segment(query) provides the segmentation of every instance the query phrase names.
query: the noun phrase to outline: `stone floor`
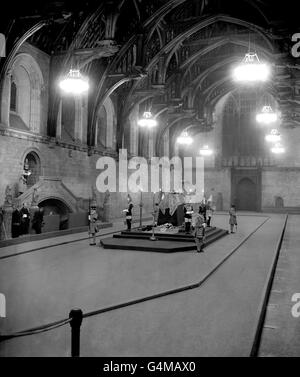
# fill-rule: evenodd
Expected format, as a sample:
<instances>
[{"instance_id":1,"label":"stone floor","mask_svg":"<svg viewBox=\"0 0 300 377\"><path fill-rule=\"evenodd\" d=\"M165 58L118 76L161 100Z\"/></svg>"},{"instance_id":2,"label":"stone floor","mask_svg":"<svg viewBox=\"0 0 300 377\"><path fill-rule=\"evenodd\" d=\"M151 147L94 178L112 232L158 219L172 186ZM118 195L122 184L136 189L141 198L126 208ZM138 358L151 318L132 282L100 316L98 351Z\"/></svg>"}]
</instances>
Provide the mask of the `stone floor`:
<instances>
[{"instance_id":1,"label":"stone floor","mask_svg":"<svg viewBox=\"0 0 300 377\"><path fill-rule=\"evenodd\" d=\"M97 246L91 247L81 234L71 235L49 240L37 241L19 247L17 256L15 249L0 250L0 291L7 296L7 318L0 320L0 333L17 331L66 318L71 308L78 307L86 312L125 302L198 282L216 270L199 288L135 305L85 319L82 326L82 355L89 356L249 356L259 315L258 311L267 277L285 217L281 215L249 214L238 215L238 231L208 246L204 254L189 252L169 254L121 250L107 250ZM45 333L6 341L0 344L0 356L68 356L70 352L70 326L65 326ZM214 217L214 225L224 228L228 227L228 215L220 214ZM109 236L110 232L122 229L124 224L116 224L113 228L103 230L101 237ZM220 267L215 269L232 251L236 251Z\"/></svg>"},{"instance_id":2,"label":"stone floor","mask_svg":"<svg viewBox=\"0 0 300 377\"><path fill-rule=\"evenodd\" d=\"M300 275L300 215L289 215L285 235L284 237L270 296L266 318L263 331L260 349L259 356L264 357L299 357L300 355ZM298 303L294 315L291 308ZM298 293L296 301L292 301L293 296Z\"/></svg>"}]
</instances>

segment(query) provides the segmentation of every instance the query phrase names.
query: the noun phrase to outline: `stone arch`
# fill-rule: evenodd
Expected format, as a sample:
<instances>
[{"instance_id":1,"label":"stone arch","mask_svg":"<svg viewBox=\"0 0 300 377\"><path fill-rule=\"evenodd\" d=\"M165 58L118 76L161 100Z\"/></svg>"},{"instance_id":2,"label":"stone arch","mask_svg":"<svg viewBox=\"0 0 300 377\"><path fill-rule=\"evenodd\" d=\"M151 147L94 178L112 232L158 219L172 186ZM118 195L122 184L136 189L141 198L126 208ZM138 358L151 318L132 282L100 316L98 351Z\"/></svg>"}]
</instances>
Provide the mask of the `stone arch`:
<instances>
[{"instance_id":1,"label":"stone arch","mask_svg":"<svg viewBox=\"0 0 300 377\"><path fill-rule=\"evenodd\" d=\"M35 153L38 157L40 161L41 167L42 169L45 165L45 161L46 162L43 155L42 155L40 150L38 148L34 147L28 147L30 148L25 149L21 157L21 163L22 167L25 160L25 157L30 153Z\"/></svg>"},{"instance_id":2,"label":"stone arch","mask_svg":"<svg viewBox=\"0 0 300 377\"><path fill-rule=\"evenodd\" d=\"M17 87L15 82L13 81L11 82L10 99L10 111L17 111Z\"/></svg>"},{"instance_id":3,"label":"stone arch","mask_svg":"<svg viewBox=\"0 0 300 377\"><path fill-rule=\"evenodd\" d=\"M26 53L17 54L11 65L10 75L6 76L7 85L11 91L11 82L14 82L16 86L17 100L17 113L22 119L31 132L40 133L41 113L41 93L44 87L44 79L40 67L34 58L30 55ZM10 100L9 102L9 109L10 107ZM11 94L10 92L9 98Z\"/></svg>"},{"instance_id":4,"label":"stone arch","mask_svg":"<svg viewBox=\"0 0 300 377\"><path fill-rule=\"evenodd\" d=\"M105 106L101 106L100 110L99 108L96 124L97 124L96 133L96 143L94 143L98 146L106 146L106 142L107 124L107 115L106 111Z\"/></svg>"},{"instance_id":5,"label":"stone arch","mask_svg":"<svg viewBox=\"0 0 300 377\"><path fill-rule=\"evenodd\" d=\"M176 118L171 121L167 122L164 126L159 129L157 134L156 141L156 153L160 153L162 146L163 140L165 139L165 146L164 148L168 150L168 151L172 156L172 151L168 148L173 146L172 142L167 145L167 140L164 138L170 139L171 133L173 127L177 127L179 122L180 123L181 123L180 127L181 127L180 131L182 131L182 129L186 128L186 122L190 122L192 117L188 114L183 114L183 115Z\"/></svg>"},{"instance_id":6,"label":"stone arch","mask_svg":"<svg viewBox=\"0 0 300 377\"><path fill-rule=\"evenodd\" d=\"M27 187L30 187L37 183L41 174L41 162L38 154L34 151L29 151L31 152L27 153L24 159L23 164L27 163L31 174L28 178L27 183Z\"/></svg>"},{"instance_id":7,"label":"stone arch","mask_svg":"<svg viewBox=\"0 0 300 377\"><path fill-rule=\"evenodd\" d=\"M275 196L274 198L275 204L275 208L283 208L284 206L284 201L282 197L280 196Z\"/></svg>"},{"instance_id":8,"label":"stone arch","mask_svg":"<svg viewBox=\"0 0 300 377\"><path fill-rule=\"evenodd\" d=\"M70 141L74 142L75 140L75 113L76 107L75 98L72 96L64 96L61 100L61 136L63 141Z\"/></svg>"},{"instance_id":9,"label":"stone arch","mask_svg":"<svg viewBox=\"0 0 300 377\"><path fill-rule=\"evenodd\" d=\"M222 14L214 16L210 16L206 18L202 21L194 25L189 29L181 33L171 40L163 49L167 56L164 67L164 74L166 76L167 68L174 53L182 43L186 39L190 37L196 33L200 30L220 21L225 22L230 24L234 24L242 26L260 35L265 42L270 52L273 52L273 46L271 40L264 29L256 24ZM163 51L160 51L153 59L149 64L147 68L148 70L154 64Z\"/></svg>"},{"instance_id":10,"label":"stone arch","mask_svg":"<svg viewBox=\"0 0 300 377\"><path fill-rule=\"evenodd\" d=\"M250 178L248 177L244 177L238 181L237 186L237 209L240 210L256 211L257 209L257 187L256 183Z\"/></svg>"},{"instance_id":11,"label":"stone arch","mask_svg":"<svg viewBox=\"0 0 300 377\"><path fill-rule=\"evenodd\" d=\"M16 87L16 96L17 94L16 103L17 103L16 112L28 128L30 129L30 119L31 99L30 101L31 95L31 86L30 77L28 71L21 65L17 65L13 71L12 76L13 82ZM10 117L10 127L15 125Z\"/></svg>"},{"instance_id":12,"label":"stone arch","mask_svg":"<svg viewBox=\"0 0 300 377\"><path fill-rule=\"evenodd\" d=\"M86 131L86 118L87 96L82 96L62 95L59 100L59 106L56 123L56 138L61 139L66 142L73 143L79 142L80 143L86 141L86 136L84 136L84 131Z\"/></svg>"},{"instance_id":13,"label":"stone arch","mask_svg":"<svg viewBox=\"0 0 300 377\"><path fill-rule=\"evenodd\" d=\"M38 205L39 207L44 209L44 216L58 215L59 217L59 228L60 230L67 229L68 227L68 223L69 215L72 211L68 204L61 198L56 197L52 196L54 197L46 197L39 201Z\"/></svg>"},{"instance_id":14,"label":"stone arch","mask_svg":"<svg viewBox=\"0 0 300 377\"><path fill-rule=\"evenodd\" d=\"M68 213L72 213L73 211L72 207L62 198L57 196L46 196L39 200L38 205L41 206L44 202L51 201L56 202L60 205L63 206L64 210L68 212Z\"/></svg>"},{"instance_id":15,"label":"stone arch","mask_svg":"<svg viewBox=\"0 0 300 377\"><path fill-rule=\"evenodd\" d=\"M222 138L222 151L223 157L227 159L236 156L247 158L255 158L257 161L265 155L266 151L264 140L265 130L261 127L257 127L254 133L253 128L256 124L255 115L259 107L260 98L265 94L274 99L270 104L276 108L276 99L269 94L267 88L258 92L253 88L246 91L232 91L224 104L221 116ZM242 162L249 166L248 162Z\"/></svg>"}]
</instances>

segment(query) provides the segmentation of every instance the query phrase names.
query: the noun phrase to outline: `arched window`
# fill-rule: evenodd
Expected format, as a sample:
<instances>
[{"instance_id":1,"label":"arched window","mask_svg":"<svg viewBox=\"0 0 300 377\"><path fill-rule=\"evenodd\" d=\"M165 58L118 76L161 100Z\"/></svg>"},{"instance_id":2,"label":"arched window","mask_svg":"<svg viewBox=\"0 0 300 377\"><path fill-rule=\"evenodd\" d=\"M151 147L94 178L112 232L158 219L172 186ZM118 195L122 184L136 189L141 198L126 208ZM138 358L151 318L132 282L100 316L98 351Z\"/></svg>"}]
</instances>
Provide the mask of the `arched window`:
<instances>
[{"instance_id":1,"label":"arched window","mask_svg":"<svg viewBox=\"0 0 300 377\"><path fill-rule=\"evenodd\" d=\"M139 128L137 124L137 121L139 117L139 105L136 105L133 109L129 115L128 119L130 127L129 137L130 137L129 143L130 145L130 153L137 155L138 153L138 142L139 136L138 138Z\"/></svg>"},{"instance_id":2,"label":"arched window","mask_svg":"<svg viewBox=\"0 0 300 377\"><path fill-rule=\"evenodd\" d=\"M106 139L107 119L107 115L104 106L102 106L98 114L97 125L97 145L101 145L105 147L106 147Z\"/></svg>"},{"instance_id":3,"label":"arched window","mask_svg":"<svg viewBox=\"0 0 300 377\"><path fill-rule=\"evenodd\" d=\"M260 157L264 155L264 137L263 130L257 126L255 119L255 115L257 111L257 103L259 98L254 90L242 91L242 90L229 97L225 105L223 115L223 143L222 148L224 157L230 157L234 156L245 157Z\"/></svg>"},{"instance_id":4,"label":"arched window","mask_svg":"<svg viewBox=\"0 0 300 377\"><path fill-rule=\"evenodd\" d=\"M283 198L279 196L275 196L275 207L278 208L283 208L284 206L284 202Z\"/></svg>"},{"instance_id":5,"label":"arched window","mask_svg":"<svg viewBox=\"0 0 300 377\"><path fill-rule=\"evenodd\" d=\"M75 141L75 101L73 97L63 97L62 102L62 115L61 119L62 133L62 140L67 141Z\"/></svg>"},{"instance_id":6,"label":"arched window","mask_svg":"<svg viewBox=\"0 0 300 377\"><path fill-rule=\"evenodd\" d=\"M12 75L13 79L10 85L11 98L10 103L11 116L10 117L10 126L16 128L20 128L24 130L29 130L36 133L40 132L42 119L41 112L41 94L44 83L42 72L36 60L30 55L26 53L17 54L12 65Z\"/></svg>"},{"instance_id":7,"label":"arched window","mask_svg":"<svg viewBox=\"0 0 300 377\"><path fill-rule=\"evenodd\" d=\"M21 65L17 65L14 67L13 74L14 80L11 84L11 96L10 109L18 114L12 114L10 121L10 125L15 128L30 129L31 107L31 88L30 77L27 69Z\"/></svg>"},{"instance_id":8,"label":"arched window","mask_svg":"<svg viewBox=\"0 0 300 377\"><path fill-rule=\"evenodd\" d=\"M114 106L112 100L109 98L107 98L101 107L98 112L97 121L96 125L97 123L96 140L95 138L96 145L101 145L107 148L114 149L116 142L115 137L116 139L116 119Z\"/></svg>"},{"instance_id":9,"label":"arched window","mask_svg":"<svg viewBox=\"0 0 300 377\"><path fill-rule=\"evenodd\" d=\"M29 153L28 153L25 158L24 163L26 162L28 165L29 170L31 173L28 178L27 183L27 187L30 187L34 185L39 179L39 177L41 173L41 164L39 156L34 152L33 151Z\"/></svg>"},{"instance_id":10,"label":"arched window","mask_svg":"<svg viewBox=\"0 0 300 377\"><path fill-rule=\"evenodd\" d=\"M16 112L17 112L17 87L15 83L15 82L12 81L11 83L11 87L10 104L10 110Z\"/></svg>"}]
</instances>

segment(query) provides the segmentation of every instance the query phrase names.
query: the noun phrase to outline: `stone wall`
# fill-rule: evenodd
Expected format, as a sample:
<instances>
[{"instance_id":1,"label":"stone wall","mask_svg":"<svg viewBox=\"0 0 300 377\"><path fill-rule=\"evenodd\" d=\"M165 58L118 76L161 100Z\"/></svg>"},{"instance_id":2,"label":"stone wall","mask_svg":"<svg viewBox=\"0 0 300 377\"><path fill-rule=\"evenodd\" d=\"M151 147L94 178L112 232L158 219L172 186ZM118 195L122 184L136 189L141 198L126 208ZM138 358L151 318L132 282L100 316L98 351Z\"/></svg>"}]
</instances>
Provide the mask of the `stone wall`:
<instances>
[{"instance_id":1,"label":"stone wall","mask_svg":"<svg viewBox=\"0 0 300 377\"><path fill-rule=\"evenodd\" d=\"M280 127L279 130L281 134L282 138L281 144L285 147L285 154L275 155L275 160L276 166L281 167L300 167L300 147L299 149L300 141L300 128L285 128Z\"/></svg>"},{"instance_id":2,"label":"stone wall","mask_svg":"<svg viewBox=\"0 0 300 377\"><path fill-rule=\"evenodd\" d=\"M24 159L28 152L34 151L39 157L41 161L41 175L49 177L56 177L61 178L66 187L77 197L88 199L92 197L92 187L95 187L96 179L100 172L96 168L96 163L100 155L96 154L88 156L87 149L83 147L79 150L73 149L57 144L52 140L44 138L26 136L16 132L9 136L9 131L2 130L2 134L0 134L0 203L4 203L5 189L8 184L12 186L14 192L16 192L16 186L23 170ZM111 218L119 218L124 216L123 210L127 205L127 193L111 193L110 199L111 207ZM143 209L143 214L149 214L152 209L152 204L153 196L144 192L143 197L144 206ZM140 193L131 195L134 203L134 214L137 216L139 212ZM104 193L97 193L97 198L102 206L104 198Z\"/></svg>"},{"instance_id":3,"label":"stone wall","mask_svg":"<svg viewBox=\"0 0 300 377\"><path fill-rule=\"evenodd\" d=\"M223 204L223 210L228 210L230 206L231 198L231 173L229 168L225 168L221 169L209 169L205 170L204 184L205 194L207 198L212 195L215 202L219 192L222 194Z\"/></svg>"},{"instance_id":4,"label":"stone wall","mask_svg":"<svg viewBox=\"0 0 300 377\"><path fill-rule=\"evenodd\" d=\"M265 170L262 173L262 207L275 207L275 197L278 196L282 197L285 207L300 207L300 169L294 168L287 168L283 169Z\"/></svg>"}]
</instances>

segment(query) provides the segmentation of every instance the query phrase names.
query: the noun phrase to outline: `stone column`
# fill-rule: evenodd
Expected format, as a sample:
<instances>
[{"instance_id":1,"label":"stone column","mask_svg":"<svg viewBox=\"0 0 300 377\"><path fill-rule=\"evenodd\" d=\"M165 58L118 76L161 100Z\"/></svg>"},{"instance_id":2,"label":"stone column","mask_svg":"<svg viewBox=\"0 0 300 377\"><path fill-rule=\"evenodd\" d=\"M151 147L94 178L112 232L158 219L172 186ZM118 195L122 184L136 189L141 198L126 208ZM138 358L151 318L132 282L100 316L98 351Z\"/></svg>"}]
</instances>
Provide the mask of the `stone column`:
<instances>
[{"instance_id":1,"label":"stone column","mask_svg":"<svg viewBox=\"0 0 300 377\"><path fill-rule=\"evenodd\" d=\"M62 101L60 101L59 106L57 119L56 124L56 138L57 140L61 140L62 136L62 129L61 125L62 113Z\"/></svg>"},{"instance_id":2,"label":"stone column","mask_svg":"<svg viewBox=\"0 0 300 377\"><path fill-rule=\"evenodd\" d=\"M76 141L82 142L82 98L76 98L75 101L75 119L74 136Z\"/></svg>"}]
</instances>

